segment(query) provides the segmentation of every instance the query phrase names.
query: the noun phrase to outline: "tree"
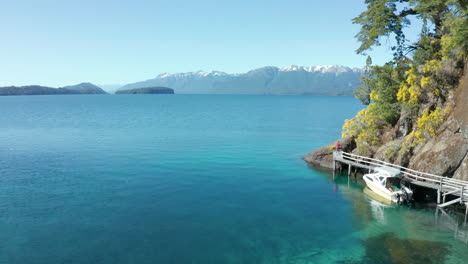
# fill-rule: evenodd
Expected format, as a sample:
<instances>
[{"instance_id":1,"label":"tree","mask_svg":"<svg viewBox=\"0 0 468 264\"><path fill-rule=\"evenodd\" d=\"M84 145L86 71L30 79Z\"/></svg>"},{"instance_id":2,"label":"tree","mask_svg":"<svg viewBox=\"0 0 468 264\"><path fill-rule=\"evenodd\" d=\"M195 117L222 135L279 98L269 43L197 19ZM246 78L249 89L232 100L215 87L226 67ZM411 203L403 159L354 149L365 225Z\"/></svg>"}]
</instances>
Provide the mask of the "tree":
<instances>
[{"instance_id":1,"label":"tree","mask_svg":"<svg viewBox=\"0 0 468 264\"><path fill-rule=\"evenodd\" d=\"M362 84L356 89L354 93L355 97L359 100L365 105L369 105L370 103L370 94L372 91L371 85L372 73L372 60L370 56L368 56L366 60L366 65L364 69L364 75L360 77L361 81Z\"/></svg>"},{"instance_id":2,"label":"tree","mask_svg":"<svg viewBox=\"0 0 468 264\"><path fill-rule=\"evenodd\" d=\"M362 27L356 37L361 44L356 52L363 55L374 47L382 44L382 38L392 39L393 59L382 66L373 65L369 56L366 61L366 66L362 79L362 85L356 90L355 95L362 103L368 106L355 117L345 122L343 135L355 137L358 152L362 151L370 155L379 149L380 145L388 139L388 132L397 133L386 128L394 127L400 119L402 125L406 123L409 130L403 133L406 137L404 147L400 149L401 155L406 155L418 144L433 135L450 109L450 104L446 104L446 100L457 85L468 57L468 0L364 0L367 6L366 10L352 21ZM403 30L410 25L410 16L423 20L421 34L417 41L407 40Z\"/></svg>"},{"instance_id":3,"label":"tree","mask_svg":"<svg viewBox=\"0 0 468 264\"><path fill-rule=\"evenodd\" d=\"M366 51L371 50L373 46L381 46L381 38L385 37L389 38L393 36L396 42L391 48L395 51L394 56L395 59L404 59L406 49L414 50L414 44L409 44L402 29L411 24L408 17L416 15L422 18L428 19L432 24L434 28L434 37L441 39L442 33L442 22L445 14L451 11L451 6L455 5L454 0L364 0L367 5L367 10L363 12L357 17L353 19L353 23L361 25L361 29L356 37L361 43L360 47L355 51L359 54L365 54ZM467 0L459 0L460 4Z\"/></svg>"},{"instance_id":4,"label":"tree","mask_svg":"<svg viewBox=\"0 0 468 264\"><path fill-rule=\"evenodd\" d=\"M356 37L361 43L360 47L355 51L359 54L365 54L365 51L369 50L374 46L378 46L382 45L380 41L382 37L390 37L393 33L397 41L397 45L401 47L403 45L405 37L404 38L403 27L409 23L409 20L405 17L411 14L417 14L414 10L405 9L398 14L397 4L398 0L364 0L367 5L367 10L362 13L357 17L353 19L353 23L361 25L361 29ZM396 47L392 47L392 49L396 49Z\"/></svg>"}]
</instances>

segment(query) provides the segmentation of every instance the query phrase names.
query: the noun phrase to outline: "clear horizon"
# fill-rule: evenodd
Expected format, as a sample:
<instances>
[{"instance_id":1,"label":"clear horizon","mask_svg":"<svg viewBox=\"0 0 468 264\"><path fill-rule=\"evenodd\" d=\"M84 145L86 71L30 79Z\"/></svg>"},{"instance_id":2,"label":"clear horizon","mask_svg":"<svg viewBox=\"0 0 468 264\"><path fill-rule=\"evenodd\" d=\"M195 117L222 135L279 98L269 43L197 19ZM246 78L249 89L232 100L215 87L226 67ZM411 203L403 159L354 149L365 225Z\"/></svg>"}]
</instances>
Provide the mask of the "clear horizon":
<instances>
[{"instance_id":1,"label":"clear horizon","mask_svg":"<svg viewBox=\"0 0 468 264\"><path fill-rule=\"evenodd\" d=\"M193 2L159 0L155 1L101 1L97 2L86 0L75 3L49 0L38 2L30 1L4 3L0 15L0 26L4 40L0 54L3 61L0 67L0 86L40 85L58 87L85 82L101 85L121 85L151 79L162 73L170 73L202 71L220 71L228 73L240 73L266 66L286 67L292 65L306 66L323 65L341 65L353 68L364 66L366 57L354 53L359 44L354 37L360 28L350 20L364 10L366 5L361 1L330 1L325 4L314 1L297 0L275 3L262 0L253 3L243 0L234 3L205 0ZM387 44L370 53L375 64L382 64L390 58L391 52Z\"/></svg>"}]
</instances>

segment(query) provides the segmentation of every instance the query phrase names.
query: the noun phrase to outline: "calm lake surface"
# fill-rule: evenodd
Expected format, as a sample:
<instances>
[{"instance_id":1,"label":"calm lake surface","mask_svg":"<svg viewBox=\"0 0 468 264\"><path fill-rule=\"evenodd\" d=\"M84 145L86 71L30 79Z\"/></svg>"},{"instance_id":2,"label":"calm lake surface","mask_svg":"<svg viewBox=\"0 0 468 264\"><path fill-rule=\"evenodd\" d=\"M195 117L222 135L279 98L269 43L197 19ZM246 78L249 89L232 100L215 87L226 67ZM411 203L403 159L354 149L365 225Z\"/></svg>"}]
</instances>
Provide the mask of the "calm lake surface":
<instances>
[{"instance_id":1,"label":"calm lake surface","mask_svg":"<svg viewBox=\"0 0 468 264\"><path fill-rule=\"evenodd\" d=\"M339 137L344 119L350 118L363 107L353 97L299 96L172 95L116 95L0 97L0 263L201 263L292 263L465 263L468 259L468 232L461 222L441 214L436 222L435 210L400 207L385 207L367 198L361 182L351 182L344 176L333 179L329 173L309 168L300 158L314 149L331 142Z\"/></svg>"}]
</instances>

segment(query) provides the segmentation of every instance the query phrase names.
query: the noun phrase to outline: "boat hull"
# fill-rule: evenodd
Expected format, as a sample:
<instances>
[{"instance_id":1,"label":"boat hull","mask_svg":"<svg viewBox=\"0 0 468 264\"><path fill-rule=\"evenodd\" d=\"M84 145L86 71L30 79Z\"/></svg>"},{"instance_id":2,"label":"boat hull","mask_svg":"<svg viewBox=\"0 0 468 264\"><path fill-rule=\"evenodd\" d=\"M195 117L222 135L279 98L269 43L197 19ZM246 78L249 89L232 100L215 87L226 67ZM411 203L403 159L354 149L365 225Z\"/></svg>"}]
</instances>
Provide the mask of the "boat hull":
<instances>
[{"instance_id":1,"label":"boat hull","mask_svg":"<svg viewBox=\"0 0 468 264\"><path fill-rule=\"evenodd\" d=\"M395 193L392 193L384 188L384 187L373 182L372 180L365 176L364 179L368 188L383 198L389 201L394 202L398 202L398 199Z\"/></svg>"},{"instance_id":2,"label":"boat hull","mask_svg":"<svg viewBox=\"0 0 468 264\"><path fill-rule=\"evenodd\" d=\"M390 207L394 205L394 203L390 200L384 198L380 195L379 195L366 186L363 191L367 196L368 198L369 199L379 204L384 207Z\"/></svg>"}]
</instances>

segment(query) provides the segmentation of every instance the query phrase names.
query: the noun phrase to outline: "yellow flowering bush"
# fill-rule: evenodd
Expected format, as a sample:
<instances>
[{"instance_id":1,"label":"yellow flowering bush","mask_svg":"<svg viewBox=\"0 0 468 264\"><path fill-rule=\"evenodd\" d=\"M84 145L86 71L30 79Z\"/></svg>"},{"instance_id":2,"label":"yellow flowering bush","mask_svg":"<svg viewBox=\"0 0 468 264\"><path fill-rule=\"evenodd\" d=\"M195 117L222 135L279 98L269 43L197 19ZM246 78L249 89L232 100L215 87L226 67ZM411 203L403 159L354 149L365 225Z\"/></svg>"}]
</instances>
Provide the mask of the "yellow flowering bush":
<instances>
[{"instance_id":1,"label":"yellow flowering bush","mask_svg":"<svg viewBox=\"0 0 468 264\"><path fill-rule=\"evenodd\" d=\"M345 121L343 128L342 136L345 137L350 136L354 136L358 145L367 144L373 146L379 144L379 140L380 130L384 125L385 123L382 119L379 113L378 105L372 102L367 109L362 110L353 118Z\"/></svg>"},{"instance_id":2,"label":"yellow flowering bush","mask_svg":"<svg viewBox=\"0 0 468 264\"><path fill-rule=\"evenodd\" d=\"M415 128L406 139L406 143L410 143L409 146L413 147L431 137L435 136L437 128L443 123L445 116L449 109L442 110L439 106L436 109L432 111L428 110L424 111L422 115L418 119Z\"/></svg>"},{"instance_id":3,"label":"yellow flowering bush","mask_svg":"<svg viewBox=\"0 0 468 264\"><path fill-rule=\"evenodd\" d=\"M400 102L412 105L416 105L418 102L419 97L421 93L421 90L419 84L418 86L419 79L413 67L412 67L407 71L405 73L407 77L405 81L401 83L400 88L397 93L397 100Z\"/></svg>"}]
</instances>

